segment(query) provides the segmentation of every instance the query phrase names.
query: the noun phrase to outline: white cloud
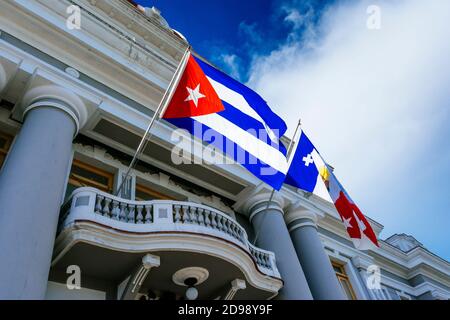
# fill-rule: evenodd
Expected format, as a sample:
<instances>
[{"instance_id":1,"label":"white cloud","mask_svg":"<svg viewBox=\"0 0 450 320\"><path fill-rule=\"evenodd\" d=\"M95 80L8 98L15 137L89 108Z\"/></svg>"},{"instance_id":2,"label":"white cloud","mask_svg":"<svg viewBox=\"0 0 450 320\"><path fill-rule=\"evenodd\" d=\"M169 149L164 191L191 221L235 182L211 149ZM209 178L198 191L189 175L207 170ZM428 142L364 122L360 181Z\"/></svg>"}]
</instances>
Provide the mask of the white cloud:
<instances>
[{"instance_id":1,"label":"white cloud","mask_svg":"<svg viewBox=\"0 0 450 320\"><path fill-rule=\"evenodd\" d=\"M313 7L309 5L307 5L303 8L303 12L302 12L294 6L284 6L282 10L286 15L284 19L284 22L292 27L292 29L287 38L287 42L292 43L292 42L301 41L304 48L312 48L316 34L315 26L313 20L315 13ZM300 34L299 30L303 30Z\"/></svg>"},{"instance_id":2,"label":"white cloud","mask_svg":"<svg viewBox=\"0 0 450 320\"><path fill-rule=\"evenodd\" d=\"M303 25L305 20L305 17L302 15L300 13L297 9L292 9L292 8L287 10L287 14L285 18L284 17L284 21L292 24L294 29L297 29Z\"/></svg>"},{"instance_id":3,"label":"white cloud","mask_svg":"<svg viewBox=\"0 0 450 320\"><path fill-rule=\"evenodd\" d=\"M249 85L264 96L269 103L288 123L291 135L299 116L302 118L303 127L326 159L335 166L338 177L354 198L369 205L382 201L388 192L401 197L401 188L406 188L412 170L420 170L421 166L416 160L424 161L423 154L445 127L448 127L450 98L449 82L450 78L450 0L405 0L401 1L375 1L381 9L381 30L370 30L365 26L369 16L366 11L373 1L344 2L329 8L315 27L314 38L308 38L307 42L287 40L285 45L266 56L255 57L250 74ZM374 213L378 209L372 206L367 214L384 222L387 215L393 212ZM296 16L289 15L285 18L293 20Z\"/></svg>"},{"instance_id":4,"label":"white cloud","mask_svg":"<svg viewBox=\"0 0 450 320\"><path fill-rule=\"evenodd\" d=\"M227 70L226 70L228 74L229 74L234 78L238 80L240 79L240 71L239 67L238 58L235 54L223 54L219 56L222 63Z\"/></svg>"},{"instance_id":5,"label":"white cloud","mask_svg":"<svg viewBox=\"0 0 450 320\"><path fill-rule=\"evenodd\" d=\"M256 23L252 23L250 24L245 21L243 21L239 24L239 28L238 30L239 34L245 37L248 42L247 45L252 44L256 45L260 45L263 41L263 37L261 35L257 30L257 25Z\"/></svg>"},{"instance_id":6,"label":"white cloud","mask_svg":"<svg viewBox=\"0 0 450 320\"><path fill-rule=\"evenodd\" d=\"M301 28L306 29L306 32L313 27L313 20L315 13L313 6L308 2L302 2L301 6L295 1L292 3L287 3L280 8L283 15L285 13L284 22L292 26L292 33L296 32Z\"/></svg>"}]
</instances>

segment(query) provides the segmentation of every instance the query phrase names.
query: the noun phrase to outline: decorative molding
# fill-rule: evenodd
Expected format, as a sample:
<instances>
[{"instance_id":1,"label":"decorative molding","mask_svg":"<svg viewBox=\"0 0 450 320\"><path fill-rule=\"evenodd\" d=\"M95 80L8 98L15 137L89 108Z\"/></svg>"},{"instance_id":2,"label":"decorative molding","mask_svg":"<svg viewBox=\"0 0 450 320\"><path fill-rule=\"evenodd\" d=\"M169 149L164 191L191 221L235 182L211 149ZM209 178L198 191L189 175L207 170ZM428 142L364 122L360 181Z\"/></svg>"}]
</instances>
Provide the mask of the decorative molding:
<instances>
[{"instance_id":1,"label":"decorative molding","mask_svg":"<svg viewBox=\"0 0 450 320\"><path fill-rule=\"evenodd\" d=\"M102 2L90 3L96 7L97 13L99 10L106 13L115 20L115 24L121 23L127 30L122 30L125 32L129 32L132 39L135 34L148 42L143 46L156 46L162 50L166 50L168 55L172 58L180 54L179 50L185 43L185 41L176 36L169 26L162 25L158 19L147 14L143 14L118 1L100 1ZM152 43L147 41L151 39ZM80 0L76 0L79 4Z\"/></svg>"},{"instance_id":2,"label":"decorative molding","mask_svg":"<svg viewBox=\"0 0 450 320\"><path fill-rule=\"evenodd\" d=\"M75 69L71 67L66 67L64 71L71 76L78 79L80 77L80 73Z\"/></svg>"},{"instance_id":3,"label":"decorative molding","mask_svg":"<svg viewBox=\"0 0 450 320\"><path fill-rule=\"evenodd\" d=\"M208 279L209 275L209 271L206 269L201 267L197 267L193 266L194 267L187 267L179 270L174 273L172 277L172 281L176 284L180 286L188 286L184 283L186 279L190 278L194 278L198 281L195 284L196 286L202 283Z\"/></svg>"}]
</instances>

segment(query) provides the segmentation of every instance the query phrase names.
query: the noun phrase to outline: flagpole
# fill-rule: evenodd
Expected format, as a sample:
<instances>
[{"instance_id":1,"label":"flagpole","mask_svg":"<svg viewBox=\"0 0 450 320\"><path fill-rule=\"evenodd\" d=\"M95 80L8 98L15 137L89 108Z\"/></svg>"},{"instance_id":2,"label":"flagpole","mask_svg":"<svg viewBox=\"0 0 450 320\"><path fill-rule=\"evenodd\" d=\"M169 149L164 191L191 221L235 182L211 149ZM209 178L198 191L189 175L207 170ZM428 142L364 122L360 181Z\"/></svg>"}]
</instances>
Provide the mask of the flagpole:
<instances>
[{"instance_id":1,"label":"flagpole","mask_svg":"<svg viewBox=\"0 0 450 320\"><path fill-rule=\"evenodd\" d=\"M122 179L121 183L115 195L118 196L122 190L123 186L136 162L138 159L138 157L145 148L151 136L149 134L151 129L154 124L161 116L165 112L172 97L174 93L176 86L180 80L187 62L188 57L191 49L191 45L188 45L177 68L170 81L168 87L165 92L154 114L151 119L139 144L128 167L125 175Z\"/></svg>"},{"instance_id":2,"label":"flagpole","mask_svg":"<svg viewBox=\"0 0 450 320\"><path fill-rule=\"evenodd\" d=\"M301 119L299 119L297 126L294 133L293 137L290 142L288 148L287 153L288 165L289 163L289 162L292 150L295 145L296 141L295 140L298 131L301 126ZM270 206L274 196L276 190L273 188L269 199L267 203L266 210L268 210ZM255 237L253 243L255 245L259 235L259 231L257 231L255 235Z\"/></svg>"}]
</instances>

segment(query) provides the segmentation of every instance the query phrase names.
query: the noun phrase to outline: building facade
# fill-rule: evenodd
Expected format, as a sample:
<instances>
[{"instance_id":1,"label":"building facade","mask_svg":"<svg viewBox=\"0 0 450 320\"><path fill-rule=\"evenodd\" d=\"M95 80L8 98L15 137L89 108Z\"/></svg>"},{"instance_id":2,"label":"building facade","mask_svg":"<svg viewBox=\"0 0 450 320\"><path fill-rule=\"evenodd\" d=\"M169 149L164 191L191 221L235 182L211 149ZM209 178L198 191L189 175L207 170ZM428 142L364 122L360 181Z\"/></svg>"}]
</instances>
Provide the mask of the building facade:
<instances>
[{"instance_id":1,"label":"building facade","mask_svg":"<svg viewBox=\"0 0 450 320\"><path fill-rule=\"evenodd\" d=\"M271 190L239 165L204 164L194 151L183 153L192 163L174 164L173 157L175 126L160 120L152 130L152 136L130 176L126 175L127 167L187 45L186 39L168 24L155 9L138 10L127 1L75 0L7 0L0 3L0 299L339 299L450 299L450 263L429 251L411 235L397 234L381 241L379 250L363 252L354 248L332 204L296 189L285 187L268 203ZM191 150L202 150L206 144L191 138ZM375 232L379 234L384 226L370 219Z\"/></svg>"}]
</instances>

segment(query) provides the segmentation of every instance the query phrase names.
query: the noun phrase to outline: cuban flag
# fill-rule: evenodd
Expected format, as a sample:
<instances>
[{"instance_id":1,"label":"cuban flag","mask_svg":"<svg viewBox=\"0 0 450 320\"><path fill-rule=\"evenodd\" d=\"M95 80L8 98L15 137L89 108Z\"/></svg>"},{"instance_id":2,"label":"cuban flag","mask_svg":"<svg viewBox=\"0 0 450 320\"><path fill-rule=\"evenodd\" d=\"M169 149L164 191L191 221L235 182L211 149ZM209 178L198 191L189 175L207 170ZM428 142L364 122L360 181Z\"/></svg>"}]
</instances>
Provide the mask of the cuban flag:
<instances>
[{"instance_id":1,"label":"cuban flag","mask_svg":"<svg viewBox=\"0 0 450 320\"><path fill-rule=\"evenodd\" d=\"M289 164L290 166L286 178L285 183L314 194L333 203L345 227L350 238L357 249L362 250L375 249L378 245L377 238L370 224L364 215L353 201L337 179L331 169L322 158L314 146L302 130L294 155Z\"/></svg>"},{"instance_id":2,"label":"cuban flag","mask_svg":"<svg viewBox=\"0 0 450 320\"><path fill-rule=\"evenodd\" d=\"M288 165L286 157L286 150L279 138L284 135L287 128L285 122L271 110L267 103L257 93L215 68L190 54L182 76L176 87L175 91L162 117L176 126L187 130L193 135L222 151L232 159L243 166L257 177L277 190L281 188L287 171Z\"/></svg>"}]
</instances>

